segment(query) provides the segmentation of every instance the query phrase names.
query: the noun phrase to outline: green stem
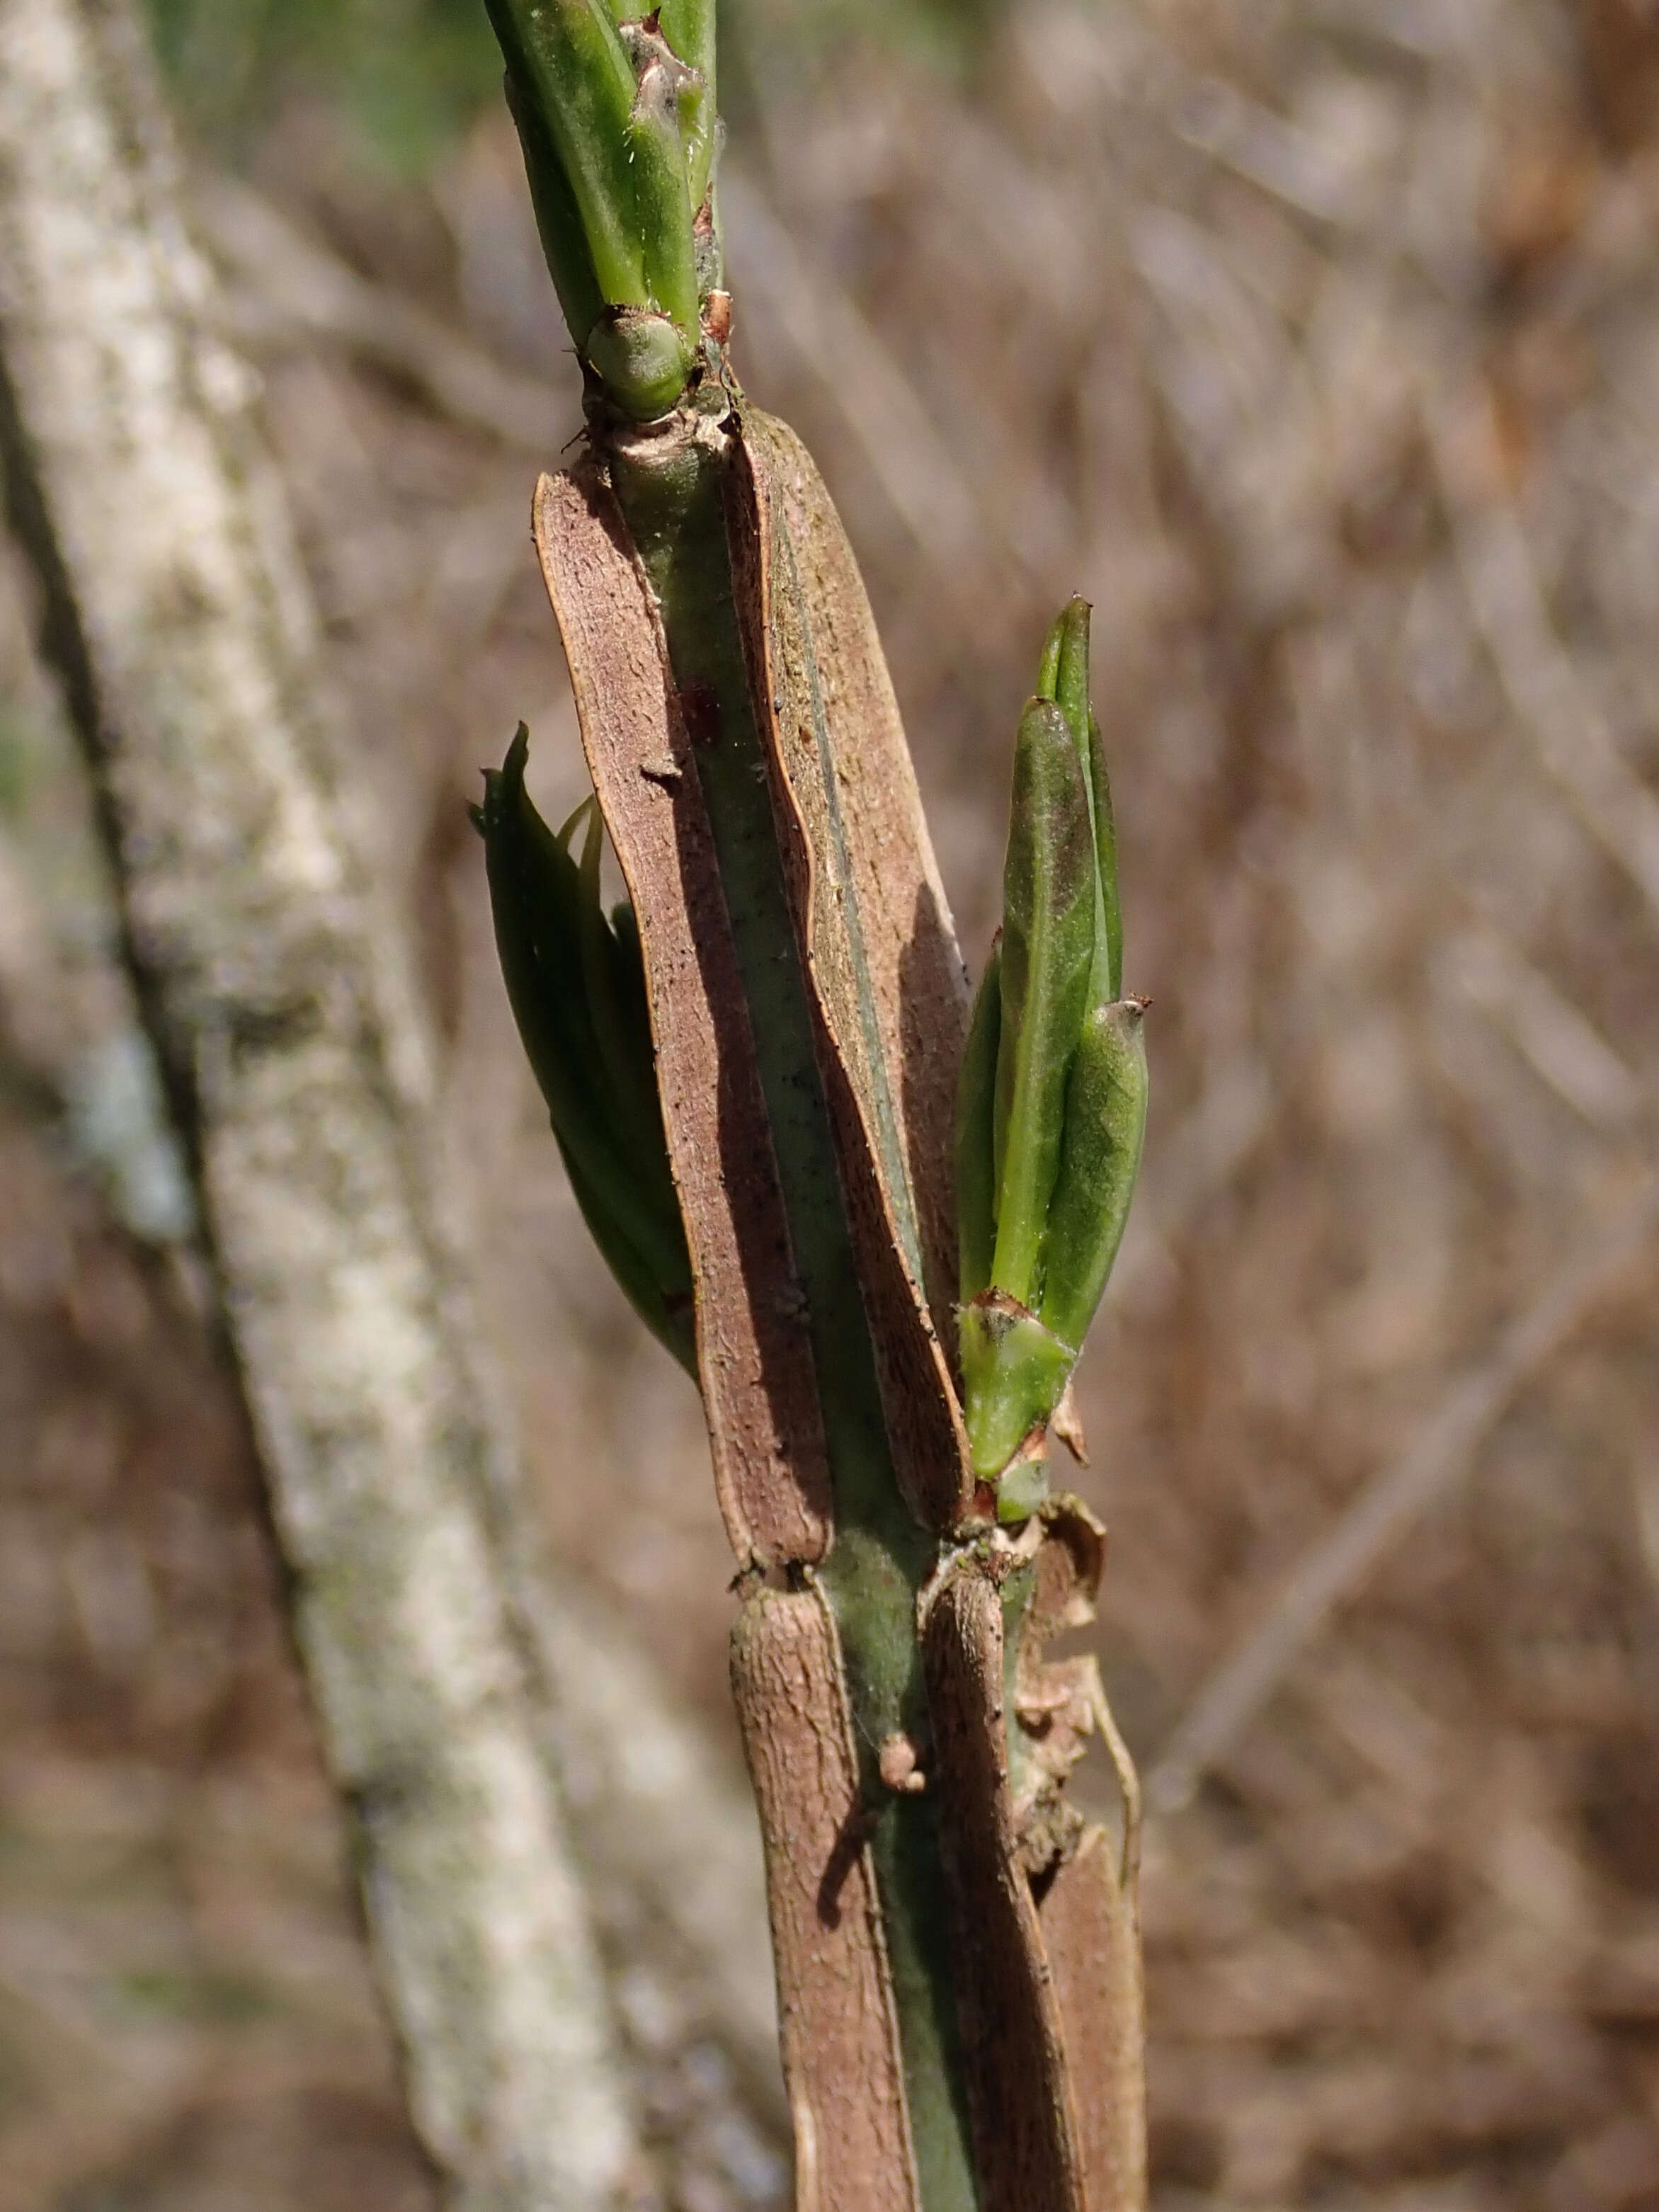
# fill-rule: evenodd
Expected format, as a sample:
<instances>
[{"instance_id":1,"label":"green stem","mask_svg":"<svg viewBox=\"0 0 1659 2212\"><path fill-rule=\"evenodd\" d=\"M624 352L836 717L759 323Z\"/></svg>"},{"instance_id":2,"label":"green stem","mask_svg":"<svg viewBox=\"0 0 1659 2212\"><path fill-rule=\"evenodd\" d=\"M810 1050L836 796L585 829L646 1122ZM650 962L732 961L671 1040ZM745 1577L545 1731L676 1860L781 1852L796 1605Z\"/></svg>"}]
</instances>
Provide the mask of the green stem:
<instances>
[{"instance_id":1,"label":"green stem","mask_svg":"<svg viewBox=\"0 0 1659 2212\"><path fill-rule=\"evenodd\" d=\"M539 240L565 322L580 351L606 306L583 232L579 210L555 146L520 78L510 70L507 76L506 101L519 134Z\"/></svg>"},{"instance_id":2,"label":"green stem","mask_svg":"<svg viewBox=\"0 0 1659 2212\"><path fill-rule=\"evenodd\" d=\"M976 2200L961 2078L935 1814L931 1795L893 1794L878 1779L878 1749L890 1735L916 1732L926 1710L915 1626L916 1594L933 1564L934 1546L904 1509L893 1468L816 1049L811 1014L789 910L760 730L754 712L733 593L724 511L728 449L686 424L676 434L613 444L611 478L661 611L675 680L682 693L697 686L706 706L696 757L738 957L799 1276L805 1293L834 1492L836 1540L817 1574L836 1617L873 1828L872 1848L885 1927L924 2212L972 2212Z\"/></svg>"},{"instance_id":3,"label":"green stem","mask_svg":"<svg viewBox=\"0 0 1659 2212\"><path fill-rule=\"evenodd\" d=\"M578 209L587 251L604 296L612 306L651 306L646 279L642 239L628 156L628 133L637 91L635 76L615 25L596 0L486 0L509 70L546 132Z\"/></svg>"},{"instance_id":4,"label":"green stem","mask_svg":"<svg viewBox=\"0 0 1659 2212\"><path fill-rule=\"evenodd\" d=\"M718 139L716 88L716 0L663 0L659 13L660 31L678 57L698 75L699 85L683 98L681 112L686 145L686 162L693 210L700 209L709 188Z\"/></svg>"},{"instance_id":5,"label":"green stem","mask_svg":"<svg viewBox=\"0 0 1659 2212\"><path fill-rule=\"evenodd\" d=\"M678 66L672 59L646 62L628 127L627 149L639 219L647 282L654 303L689 339L695 339L699 323L698 287L693 233L693 210L680 126Z\"/></svg>"}]
</instances>

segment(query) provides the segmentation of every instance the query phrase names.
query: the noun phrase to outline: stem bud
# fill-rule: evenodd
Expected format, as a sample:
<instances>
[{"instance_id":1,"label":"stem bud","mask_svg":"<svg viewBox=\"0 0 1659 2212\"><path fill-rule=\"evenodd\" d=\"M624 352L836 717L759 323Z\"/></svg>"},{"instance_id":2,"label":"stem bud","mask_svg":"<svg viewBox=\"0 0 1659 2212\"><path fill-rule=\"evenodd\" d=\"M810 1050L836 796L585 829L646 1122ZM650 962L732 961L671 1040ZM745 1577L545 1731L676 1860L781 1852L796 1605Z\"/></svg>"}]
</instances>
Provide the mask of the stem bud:
<instances>
[{"instance_id":1,"label":"stem bud","mask_svg":"<svg viewBox=\"0 0 1659 2212\"><path fill-rule=\"evenodd\" d=\"M653 310L623 307L606 309L588 335L585 349L586 362L617 407L635 422L647 422L664 416L673 407L686 383L694 356L693 349L672 320Z\"/></svg>"},{"instance_id":2,"label":"stem bud","mask_svg":"<svg viewBox=\"0 0 1659 2212\"><path fill-rule=\"evenodd\" d=\"M960 1351L966 1426L975 1476L996 1488L1000 1519L1025 1519L1047 1494L1047 1439L1121 1240L1139 1164L1147 1096L1142 1000L1120 998L1121 944L1114 830L1100 732L1089 700L1090 607L1074 598L1051 628L1018 738L1005 884L1005 921L977 1000L959 1081L957 1133Z\"/></svg>"}]
</instances>

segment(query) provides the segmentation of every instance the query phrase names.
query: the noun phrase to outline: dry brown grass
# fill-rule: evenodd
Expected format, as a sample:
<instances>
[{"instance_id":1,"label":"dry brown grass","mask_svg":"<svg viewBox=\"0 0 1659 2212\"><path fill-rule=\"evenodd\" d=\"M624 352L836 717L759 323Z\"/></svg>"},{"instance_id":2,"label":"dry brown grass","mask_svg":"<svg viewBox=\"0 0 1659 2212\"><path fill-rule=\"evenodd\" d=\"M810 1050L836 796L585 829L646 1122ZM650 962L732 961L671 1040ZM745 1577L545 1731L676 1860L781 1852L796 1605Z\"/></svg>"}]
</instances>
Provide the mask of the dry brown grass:
<instances>
[{"instance_id":1,"label":"dry brown grass","mask_svg":"<svg viewBox=\"0 0 1659 2212\"><path fill-rule=\"evenodd\" d=\"M1101 0L1091 9L1018 9L971 100L887 56L856 50L807 82L759 46L768 128L738 143L727 206L742 373L817 452L866 562L969 957L993 926L1009 739L1044 621L1073 588L1095 599L1100 690L1125 850L1129 983L1151 995L1155 1103L1143 1194L1082 1391L1095 1462L1079 1483L1114 1525L1101 1646L1125 1731L1153 1767L1208 1677L1281 1608L1297 1565L1343 1527L1583 1255L1648 1201L1659 1054L1659 31L1639 0ZM1431 2212L1650 2212L1659 2204L1659 1383L1653 1238L1584 1286L1307 1638L1285 1636L1264 1699L1210 1741L1196 1796L1152 1824L1146 1888L1158 2203ZM419 2202L261 1564L244 1453L199 1331L157 1273L92 1218L17 1103L2 1162L7 1598L0 2067L7 2207L291 2203L375 2203ZM726 1566L691 1394L597 1276L508 1032L461 797L523 712L549 798L577 788L569 709L524 528L532 455L470 422L418 329L323 310L270 252L236 277L328 622L442 1024L499 1327L560 1547L609 1594L722 1737ZM500 125L484 125L425 198L369 191L294 117L264 149L262 185L384 294L412 296L576 416ZM673 2186L692 2212L775 2185L763 2160L706 2138L727 2096L714 2046L686 2040L646 1958L628 1984L664 2140L705 2133ZM288 2113L267 2196L211 2194ZM206 1978L166 2015L120 2007L188 1956ZM211 2008L244 1960L270 2004L251 2025ZM88 2106L112 2146L100 2161L66 2147ZM177 2147L230 2129L232 2167Z\"/></svg>"}]
</instances>

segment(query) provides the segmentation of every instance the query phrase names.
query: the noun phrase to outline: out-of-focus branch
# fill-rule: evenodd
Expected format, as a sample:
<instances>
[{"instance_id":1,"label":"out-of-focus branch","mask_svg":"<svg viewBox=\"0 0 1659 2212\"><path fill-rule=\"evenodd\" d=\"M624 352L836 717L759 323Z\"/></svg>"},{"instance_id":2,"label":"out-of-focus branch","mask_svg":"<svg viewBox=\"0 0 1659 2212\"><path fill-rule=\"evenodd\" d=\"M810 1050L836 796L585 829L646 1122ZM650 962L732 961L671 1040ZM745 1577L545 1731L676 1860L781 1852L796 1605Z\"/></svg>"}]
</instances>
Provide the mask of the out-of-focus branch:
<instances>
[{"instance_id":1,"label":"out-of-focus branch","mask_svg":"<svg viewBox=\"0 0 1659 2212\"><path fill-rule=\"evenodd\" d=\"M1549 978L1524 959L1509 939L1497 930L1477 924L1449 942L1443 958L1448 979L1504 1032L1545 1083L1591 1126L1615 1133L1626 1128L1644 1109L1644 1085L1578 1006L1558 990Z\"/></svg>"},{"instance_id":2,"label":"out-of-focus branch","mask_svg":"<svg viewBox=\"0 0 1659 2212\"><path fill-rule=\"evenodd\" d=\"M249 380L210 335L210 278L184 239L167 140L141 33L124 0L0 0L0 415L11 516L41 581L44 640L91 761L137 983L187 1146L293 1586L295 1621L335 1774L355 1814L368 1918L405 2053L416 2123L461 2205L498 2209L608 2204L630 2170L634 2136L609 2045L598 1968L501 1586L494 1517L513 1480L484 1388L434 1141L431 1073L400 950L344 831L307 594L279 495L244 415Z\"/></svg>"},{"instance_id":3,"label":"out-of-focus branch","mask_svg":"<svg viewBox=\"0 0 1659 2212\"><path fill-rule=\"evenodd\" d=\"M1510 705L1542 765L1602 848L1625 870L1655 917L1659 919L1659 800L1622 756L1603 712L1556 633L1527 535L1511 501L1492 492L1489 480L1498 473L1489 458L1498 441L1489 400L1482 395L1453 403L1430 398L1425 412L1429 436L1453 528L1454 544L1472 611Z\"/></svg>"},{"instance_id":4,"label":"out-of-focus branch","mask_svg":"<svg viewBox=\"0 0 1659 2212\"><path fill-rule=\"evenodd\" d=\"M755 2103L782 2129L789 2122L779 2062L776 1992L768 1930L762 1844L751 1799L738 1772L727 1777L702 1725L667 1700L657 1675L605 1607L555 1572L546 1601L526 1609L556 1713L555 1735L564 1792L602 1920L613 1913L667 1940L694 1984L701 2019L738 2064Z\"/></svg>"},{"instance_id":5,"label":"out-of-focus branch","mask_svg":"<svg viewBox=\"0 0 1659 2212\"><path fill-rule=\"evenodd\" d=\"M203 182L192 195L192 211L210 250L238 283L226 301L235 336L253 349L293 335L325 339L408 380L451 419L547 457L556 452L579 426L576 385L566 391L512 370L471 339L392 287L371 282L297 228L270 202L237 179L222 174Z\"/></svg>"},{"instance_id":6,"label":"out-of-focus branch","mask_svg":"<svg viewBox=\"0 0 1659 2212\"><path fill-rule=\"evenodd\" d=\"M1434 1502L1466 1474L1477 1448L1525 1382L1564 1344L1659 1224L1659 1182L1649 1182L1628 1204L1621 1218L1557 1277L1532 1306L1515 1321L1486 1359L1459 1378L1402 1457L1378 1470L1329 1533L1306 1553L1267 1613L1213 1672L1164 1746L1146 1782L1147 1800L1158 1810L1176 1810L1188 1802L1205 1772L1223 1757L1326 1621Z\"/></svg>"},{"instance_id":7,"label":"out-of-focus branch","mask_svg":"<svg viewBox=\"0 0 1659 2212\"><path fill-rule=\"evenodd\" d=\"M937 575L956 593L985 586L1000 562L1023 567L994 520L986 518L919 393L855 303L825 270L806 264L799 245L739 172L729 165L721 179L721 204L743 300L775 325L798 365L841 416L884 495Z\"/></svg>"}]
</instances>

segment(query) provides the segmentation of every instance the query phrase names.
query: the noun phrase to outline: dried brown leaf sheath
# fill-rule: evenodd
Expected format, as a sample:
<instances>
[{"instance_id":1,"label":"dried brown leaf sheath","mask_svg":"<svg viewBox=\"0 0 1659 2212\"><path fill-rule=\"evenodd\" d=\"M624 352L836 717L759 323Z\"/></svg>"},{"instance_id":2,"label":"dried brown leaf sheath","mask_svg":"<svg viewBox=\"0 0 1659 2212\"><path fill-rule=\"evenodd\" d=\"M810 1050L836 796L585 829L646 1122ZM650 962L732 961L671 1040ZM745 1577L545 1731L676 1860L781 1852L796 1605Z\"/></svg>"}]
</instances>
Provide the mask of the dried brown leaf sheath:
<instances>
[{"instance_id":1,"label":"dried brown leaf sheath","mask_svg":"<svg viewBox=\"0 0 1659 2212\"><path fill-rule=\"evenodd\" d=\"M1083 2206L1079 2131L1069 2091L1059 2011L1029 1879L1020 1863L1010 1780L1004 1699L1004 1637L1000 1595L970 1562L951 1577L930 1607L924 1644L941 1808L941 1826L983 2212L1066 2211Z\"/></svg>"},{"instance_id":2,"label":"dried brown leaf sheath","mask_svg":"<svg viewBox=\"0 0 1659 2212\"><path fill-rule=\"evenodd\" d=\"M1146 2201L1139 1935L1132 1891L1110 1838L1065 1806L1062 1787L1104 1708L1093 1659L1043 1660L1048 1638L1091 1622L1104 1557L1103 1529L1076 1500L1057 1498L1016 1542L962 1553L946 1570L927 1603L922 1637L982 2212L1136 2212ZM1034 1584L1015 1650L1006 1649L1002 1584L1024 1568ZM1010 1773L1009 1744L1022 1747L1021 1772Z\"/></svg>"},{"instance_id":3,"label":"dried brown leaf sheath","mask_svg":"<svg viewBox=\"0 0 1659 2212\"><path fill-rule=\"evenodd\" d=\"M568 662L586 760L639 920L670 1158L686 1224L696 1287L698 1358L719 1498L733 1549L742 1564L818 1559L830 1541L830 1487L813 1368L741 982L704 805L656 612L616 501L596 466L586 461L570 474L541 478L534 503L535 537Z\"/></svg>"},{"instance_id":4,"label":"dried brown leaf sheath","mask_svg":"<svg viewBox=\"0 0 1659 2212\"><path fill-rule=\"evenodd\" d=\"M899 1480L918 1519L940 1531L962 1521L971 1500L964 1437L945 1346L955 1343L956 1237L952 1140L956 1080L966 1034L969 992L896 707L861 578L842 524L811 457L788 427L752 410L745 415L728 518L738 607L754 695L766 702L764 722L790 899L817 1016L836 1138Z\"/></svg>"},{"instance_id":5,"label":"dried brown leaf sheath","mask_svg":"<svg viewBox=\"0 0 1659 2212\"><path fill-rule=\"evenodd\" d=\"M956 1268L951 1131L968 994L891 691L858 569L820 478L792 432L750 413L739 430L686 427L720 453L732 588L793 925L892 1460L910 1514L942 1547L923 1629L908 1628L903 1602L884 1632L920 1656L927 1701L919 1766L938 1814L954 1996L980 2212L1130 2212L1145 2202L1135 1921L1109 1844L1064 1808L1061 1790L1099 1710L1097 1681L1085 1662L1042 1663L1045 1638L1089 1618L1103 1555L1098 1526L1058 1503L1018 1545L973 1527L964 1437L945 1346ZM872 1832L881 1787L860 1742L843 1595L831 1601L833 1521L819 1385L712 824L658 608L606 475L592 459L538 487L536 538L570 664L586 755L639 919L667 1137L696 1278L698 1358L722 1510L740 1562L792 1568L803 1587L750 1589L732 1639L733 1685L762 1820L802 2212L921 2212L921 2161L908 2099L915 2092ZM1013 1663L1005 1665L1003 1588L1010 1573L1028 1574L1034 1597Z\"/></svg>"},{"instance_id":6,"label":"dried brown leaf sheath","mask_svg":"<svg viewBox=\"0 0 1659 2212\"><path fill-rule=\"evenodd\" d=\"M750 411L735 458L730 527L738 609L784 835L786 871L819 1032L837 1149L900 1480L919 1520L942 1531L963 1519L971 1500L961 1419L945 1352L955 1280L952 1132L955 1077L966 1028L968 988L868 600L842 526L810 457L786 427ZM612 494L591 461L567 477L543 479L535 501L538 548L569 661L588 763L641 925L671 1148L698 1284L699 1356L722 1504L738 1557L816 1559L824 1547L799 1532L799 1505L828 1498L820 1479L769 1458L781 1488L799 1493L768 1514L757 1494L769 1457L753 1395L776 1387L779 1442L798 1436L797 1364L811 1382L804 1329L778 1319L797 1308L778 1187L712 843L661 629ZM785 1334L799 1353L774 1386L763 1357ZM740 1448L722 1444L729 1415L746 1394L750 1418ZM732 1310L742 1280L749 1291L747 1322ZM765 1272L745 1274L739 1255L758 1260L767 1245ZM729 1093L710 1085L711 1052ZM806 1464L823 1465L818 1438Z\"/></svg>"},{"instance_id":7,"label":"dried brown leaf sheath","mask_svg":"<svg viewBox=\"0 0 1659 2212\"><path fill-rule=\"evenodd\" d=\"M1085 2212L1136 2212L1146 2203L1146 2163L1144 2020L1139 1933L1133 1895L1121 1882L1117 1850L1105 1831L1095 1826L1054 1875L1039 1908L1042 1936L1051 1969L1063 2045L1070 2063Z\"/></svg>"}]
</instances>

